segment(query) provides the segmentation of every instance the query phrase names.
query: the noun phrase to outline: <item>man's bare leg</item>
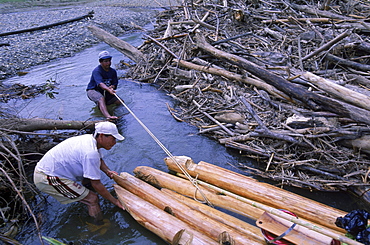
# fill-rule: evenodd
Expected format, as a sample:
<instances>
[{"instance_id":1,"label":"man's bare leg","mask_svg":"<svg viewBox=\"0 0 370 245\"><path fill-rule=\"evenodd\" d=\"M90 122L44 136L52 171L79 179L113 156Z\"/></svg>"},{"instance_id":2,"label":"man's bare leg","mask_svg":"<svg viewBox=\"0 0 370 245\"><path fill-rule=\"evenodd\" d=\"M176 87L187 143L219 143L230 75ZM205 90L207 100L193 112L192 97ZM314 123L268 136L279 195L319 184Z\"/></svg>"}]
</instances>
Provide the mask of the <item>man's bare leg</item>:
<instances>
[{"instance_id":1,"label":"man's bare leg","mask_svg":"<svg viewBox=\"0 0 370 245\"><path fill-rule=\"evenodd\" d=\"M91 191L89 191L89 194L83 199L79 202L86 204L88 208L88 212L90 216L94 218L95 223L97 224L101 223L103 219L103 215L100 208L98 195Z\"/></svg>"},{"instance_id":2,"label":"man's bare leg","mask_svg":"<svg viewBox=\"0 0 370 245\"><path fill-rule=\"evenodd\" d=\"M102 114L109 120L114 120L119 118L115 116L111 116L108 111L105 101L104 97L103 97L99 100L98 105L98 106Z\"/></svg>"}]
</instances>

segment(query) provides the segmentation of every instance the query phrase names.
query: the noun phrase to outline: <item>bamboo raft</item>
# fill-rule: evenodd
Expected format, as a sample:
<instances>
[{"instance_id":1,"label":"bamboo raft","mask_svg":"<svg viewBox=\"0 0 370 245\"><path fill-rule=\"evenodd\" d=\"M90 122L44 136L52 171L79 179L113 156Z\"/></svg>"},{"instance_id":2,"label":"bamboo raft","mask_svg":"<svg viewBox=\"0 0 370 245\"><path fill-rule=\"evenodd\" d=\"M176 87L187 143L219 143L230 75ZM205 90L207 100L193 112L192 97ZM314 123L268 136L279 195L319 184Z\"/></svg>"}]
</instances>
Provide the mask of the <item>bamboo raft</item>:
<instances>
[{"instance_id":1,"label":"bamboo raft","mask_svg":"<svg viewBox=\"0 0 370 245\"><path fill-rule=\"evenodd\" d=\"M143 226L157 235L170 244L265 244L272 239L284 234L278 244L319 244L336 245L342 242L349 244L361 244L345 236L346 231L335 225L336 218L344 216L348 213L298 195L217 166L202 161L196 164L189 157L179 156L164 159L169 170L177 174L170 174L150 167L142 166L135 168L134 172L135 176L124 172L113 177L116 183L114 186L117 196L131 216ZM242 220L220 210L224 210L246 217ZM184 177L184 169L186 174L193 177L189 179ZM206 200L210 205L204 204Z\"/></svg>"}]
</instances>

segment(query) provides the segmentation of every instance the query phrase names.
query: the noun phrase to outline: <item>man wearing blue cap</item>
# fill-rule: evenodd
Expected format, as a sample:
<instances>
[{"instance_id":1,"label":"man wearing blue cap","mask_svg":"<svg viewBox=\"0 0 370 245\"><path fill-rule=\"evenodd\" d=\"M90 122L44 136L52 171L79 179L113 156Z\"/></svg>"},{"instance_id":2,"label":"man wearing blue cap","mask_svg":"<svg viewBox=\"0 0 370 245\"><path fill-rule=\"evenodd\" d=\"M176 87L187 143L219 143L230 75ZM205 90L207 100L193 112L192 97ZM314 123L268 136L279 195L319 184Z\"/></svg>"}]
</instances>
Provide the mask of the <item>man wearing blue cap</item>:
<instances>
[{"instance_id":1,"label":"man wearing blue cap","mask_svg":"<svg viewBox=\"0 0 370 245\"><path fill-rule=\"evenodd\" d=\"M34 183L39 190L50 195L63 204L75 202L80 202L87 205L89 215L94 218L96 224L101 224L103 217L99 203L98 195L84 186L83 183L89 181L93 189L100 195L118 207L124 209L119 200L112 196L106 188L101 182L101 171L111 178L118 173L110 169L103 160L100 153L100 149L110 150L116 144L116 140L124 140L124 138L118 131L115 123L104 121L106 122L100 122L95 125L95 133L82 135L69 138L63 141L48 151L37 164L34 171Z\"/></svg>"},{"instance_id":2,"label":"man wearing blue cap","mask_svg":"<svg viewBox=\"0 0 370 245\"><path fill-rule=\"evenodd\" d=\"M107 107L107 105L114 104L120 104L120 102L115 95L115 89L117 89L118 81L117 73L115 69L111 68L111 61L112 57L108 51L103 51L99 53L99 60L100 64L94 69L91 76L90 81L87 87L87 95L89 99L96 103L102 114L109 120L114 120L118 118L109 114Z\"/></svg>"}]
</instances>

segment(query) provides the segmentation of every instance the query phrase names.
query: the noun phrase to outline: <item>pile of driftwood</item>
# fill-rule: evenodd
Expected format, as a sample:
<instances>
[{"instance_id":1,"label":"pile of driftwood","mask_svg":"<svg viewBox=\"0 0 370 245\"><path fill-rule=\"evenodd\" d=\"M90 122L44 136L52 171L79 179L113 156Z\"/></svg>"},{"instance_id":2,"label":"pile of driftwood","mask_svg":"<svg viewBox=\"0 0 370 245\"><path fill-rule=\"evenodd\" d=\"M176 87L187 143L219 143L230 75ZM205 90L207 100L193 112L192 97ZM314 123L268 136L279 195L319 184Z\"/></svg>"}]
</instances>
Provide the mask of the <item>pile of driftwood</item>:
<instances>
[{"instance_id":1,"label":"pile of driftwood","mask_svg":"<svg viewBox=\"0 0 370 245\"><path fill-rule=\"evenodd\" d=\"M146 35L146 41L136 50L125 54L135 62L126 74L126 78L157 84L178 102L178 107L168 109L177 120L185 121L199 128L199 133L216 139L227 147L238 149L241 153L259 161L259 169L241 163L239 167L258 175L279 181L283 184L326 191L344 190L353 192L370 202L368 175L370 171L368 155L370 151L370 99L369 95L370 81L370 3L366 1L256 1L200 0L196 1L184 1L182 6L174 7L160 13L154 30Z\"/></svg>"}]
</instances>

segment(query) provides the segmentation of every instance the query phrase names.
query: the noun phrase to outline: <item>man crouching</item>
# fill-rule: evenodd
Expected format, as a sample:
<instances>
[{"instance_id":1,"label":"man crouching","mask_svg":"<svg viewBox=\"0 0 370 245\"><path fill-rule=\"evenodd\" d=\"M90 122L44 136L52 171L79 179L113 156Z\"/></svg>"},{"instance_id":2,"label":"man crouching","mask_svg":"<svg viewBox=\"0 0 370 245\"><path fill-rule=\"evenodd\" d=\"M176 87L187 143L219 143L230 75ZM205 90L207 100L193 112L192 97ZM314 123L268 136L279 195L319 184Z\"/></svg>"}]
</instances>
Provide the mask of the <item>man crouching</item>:
<instances>
[{"instance_id":1,"label":"man crouching","mask_svg":"<svg viewBox=\"0 0 370 245\"><path fill-rule=\"evenodd\" d=\"M84 179L90 180L92 186L96 192L106 199L120 208L125 209L118 199L114 198L101 182L101 170L110 178L118 172L110 170L101 157L99 150L101 148L109 150L116 144L116 140L124 140L124 138L118 131L116 125L110 122L100 122L95 125L95 131L94 135L88 134L72 137L63 141L48 151L37 164L34 171L34 183L39 190L50 195L63 204L67 204L73 202L80 202L86 204L88 208L89 215L92 216L97 224L101 223L103 217L99 203L99 199L97 194L82 185Z\"/></svg>"}]
</instances>

